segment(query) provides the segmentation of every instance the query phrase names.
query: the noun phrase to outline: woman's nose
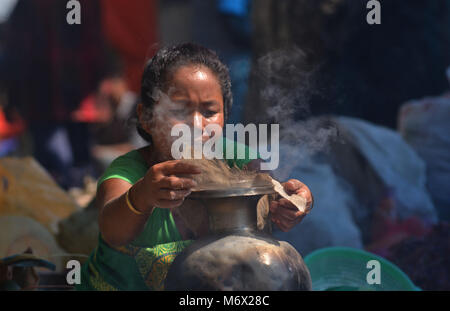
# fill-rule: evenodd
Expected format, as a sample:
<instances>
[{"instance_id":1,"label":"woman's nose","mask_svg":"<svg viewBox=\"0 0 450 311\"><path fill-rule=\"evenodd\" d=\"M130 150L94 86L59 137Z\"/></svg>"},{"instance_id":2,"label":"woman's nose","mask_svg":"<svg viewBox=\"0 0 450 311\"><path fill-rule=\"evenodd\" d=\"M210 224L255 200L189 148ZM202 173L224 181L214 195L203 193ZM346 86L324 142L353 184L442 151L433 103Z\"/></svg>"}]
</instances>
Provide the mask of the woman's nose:
<instances>
[{"instance_id":1,"label":"woman's nose","mask_svg":"<svg viewBox=\"0 0 450 311\"><path fill-rule=\"evenodd\" d=\"M192 126L195 128L199 129L203 131L203 126L204 122L202 114L198 112L194 112L192 116Z\"/></svg>"}]
</instances>

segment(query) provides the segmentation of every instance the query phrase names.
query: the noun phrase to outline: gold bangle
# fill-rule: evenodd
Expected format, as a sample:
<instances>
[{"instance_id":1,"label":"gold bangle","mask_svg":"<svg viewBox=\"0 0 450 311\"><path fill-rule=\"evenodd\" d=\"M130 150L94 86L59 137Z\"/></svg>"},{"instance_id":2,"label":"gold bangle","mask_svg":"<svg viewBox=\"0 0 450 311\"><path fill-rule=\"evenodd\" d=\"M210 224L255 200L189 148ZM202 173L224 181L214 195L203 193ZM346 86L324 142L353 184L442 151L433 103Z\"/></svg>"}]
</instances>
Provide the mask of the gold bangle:
<instances>
[{"instance_id":1,"label":"gold bangle","mask_svg":"<svg viewBox=\"0 0 450 311\"><path fill-rule=\"evenodd\" d=\"M126 197L125 195L127 205L130 210L135 214L141 216L146 215L150 215L142 212L141 212L134 207L131 203L129 197L129 193L131 189L131 187L126 193Z\"/></svg>"}]
</instances>

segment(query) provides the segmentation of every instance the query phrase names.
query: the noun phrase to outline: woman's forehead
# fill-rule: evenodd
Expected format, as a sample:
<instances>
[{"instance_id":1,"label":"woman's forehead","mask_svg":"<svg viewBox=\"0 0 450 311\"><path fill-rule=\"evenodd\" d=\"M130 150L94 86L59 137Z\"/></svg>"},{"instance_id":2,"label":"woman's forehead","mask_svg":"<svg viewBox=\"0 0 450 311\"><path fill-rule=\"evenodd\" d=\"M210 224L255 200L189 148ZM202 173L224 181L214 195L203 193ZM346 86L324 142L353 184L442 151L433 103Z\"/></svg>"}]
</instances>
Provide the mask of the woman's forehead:
<instances>
[{"instance_id":1,"label":"woman's forehead","mask_svg":"<svg viewBox=\"0 0 450 311\"><path fill-rule=\"evenodd\" d=\"M173 74L171 79L167 86L167 91L169 95L185 95L191 92L201 93L202 95L210 97L222 96L221 87L214 73L208 68L204 66L194 66L190 65L181 67Z\"/></svg>"},{"instance_id":2,"label":"woman's forehead","mask_svg":"<svg viewBox=\"0 0 450 311\"><path fill-rule=\"evenodd\" d=\"M189 72L189 78L193 79L194 80L200 80L200 81L209 79L211 75L211 73L207 73L205 69L204 71L203 69L199 67Z\"/></svg>"},{"instance_id":3,"label":"woman's forehead","mask_svg":"<svg viewBox=\"0 0 450 311\"><path fill-rule=\"evenodd\" d=\"M184 65L175 70L171 76L169 83L169 85L176 86L185 86L189 84L196 83L208 83L215 84L220 88L219 82L215 74L208 67L201 65Z\"/></svg>"}]
</instances>

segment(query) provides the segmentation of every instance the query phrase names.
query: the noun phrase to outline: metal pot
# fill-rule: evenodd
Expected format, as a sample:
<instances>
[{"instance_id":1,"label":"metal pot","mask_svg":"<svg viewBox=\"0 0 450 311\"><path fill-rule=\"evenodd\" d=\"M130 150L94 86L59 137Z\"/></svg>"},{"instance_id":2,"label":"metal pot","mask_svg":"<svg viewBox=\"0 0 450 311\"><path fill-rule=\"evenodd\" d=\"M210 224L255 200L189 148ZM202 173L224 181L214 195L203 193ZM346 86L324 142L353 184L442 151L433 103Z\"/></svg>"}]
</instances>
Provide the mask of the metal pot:
<instances>
[{"instance_id":1,"label":"metal pot","mask_svg":"<svg viewBox=\"0 0 450 311\"><path fill-rule=\"evenodd\" d=\"M252 290L311 290L311 280L309 272L301 256L289 243L276 240L267 232L257 231L257 202L263 195L274 193L273 187L256 187L255 188L216 190L210 190L195 192L191 195L191 199L201 200L207 208L209 219L209 235L194 242L177 256L170 268L165 281L165 290Z\"/></svg>"}]
</instances>

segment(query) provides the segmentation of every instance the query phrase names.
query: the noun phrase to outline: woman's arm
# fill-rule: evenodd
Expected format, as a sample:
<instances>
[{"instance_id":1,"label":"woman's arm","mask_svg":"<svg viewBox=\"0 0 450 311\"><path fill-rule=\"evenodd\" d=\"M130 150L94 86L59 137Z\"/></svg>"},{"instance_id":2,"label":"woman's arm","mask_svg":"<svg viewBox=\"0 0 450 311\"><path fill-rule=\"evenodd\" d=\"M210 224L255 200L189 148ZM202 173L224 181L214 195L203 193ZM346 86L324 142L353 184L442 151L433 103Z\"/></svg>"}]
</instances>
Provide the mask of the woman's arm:
<instances>
[{"instance_id":1,"label":"woman's arm","mask_svg":"<svg viewBox=\"0 0 450 311\"><path fill-rule=\"evenodd\" d=\"M107 243L113 246L117 246L126 245L137 237L142 231L149 216L153 210L145 210L140 203L133 203L134 207L146 214L141 215L137 215L127 206L125 197L126 193L133 185L121 179L114 178L104 181L99 187L97 193L97 200L96 204L99 209L99 228L103 238ZM139 180L129 192L140 192L138 189L143 180ZM130 197L130 201L134 202Z\"/></svg>"},{"instance_id":2,"label":"woman's arm","mask_svg":"<svg viewBox=\"0 0 450 311\"><path fill-rule=\"evenodd\" d=\"M201 173L195 166L177 161L168 161L154 165L150 168L145 176L133 185L121 179L113 178L106 180L99 186L97 194L97 205L99 209L99 226L103 239L109 244L113 246L122 246L131 242L142 232L149 217L155 207L166 208L171 208L176 207L182 204L186 196L190 194L190 189L196 186L195 181L190 178L185 178L179 177L176 175L193 174ZM129 200L133 208L141 214L132 211L126 201L126 193L129 192Z\"/></svg>"}]
</instances>

